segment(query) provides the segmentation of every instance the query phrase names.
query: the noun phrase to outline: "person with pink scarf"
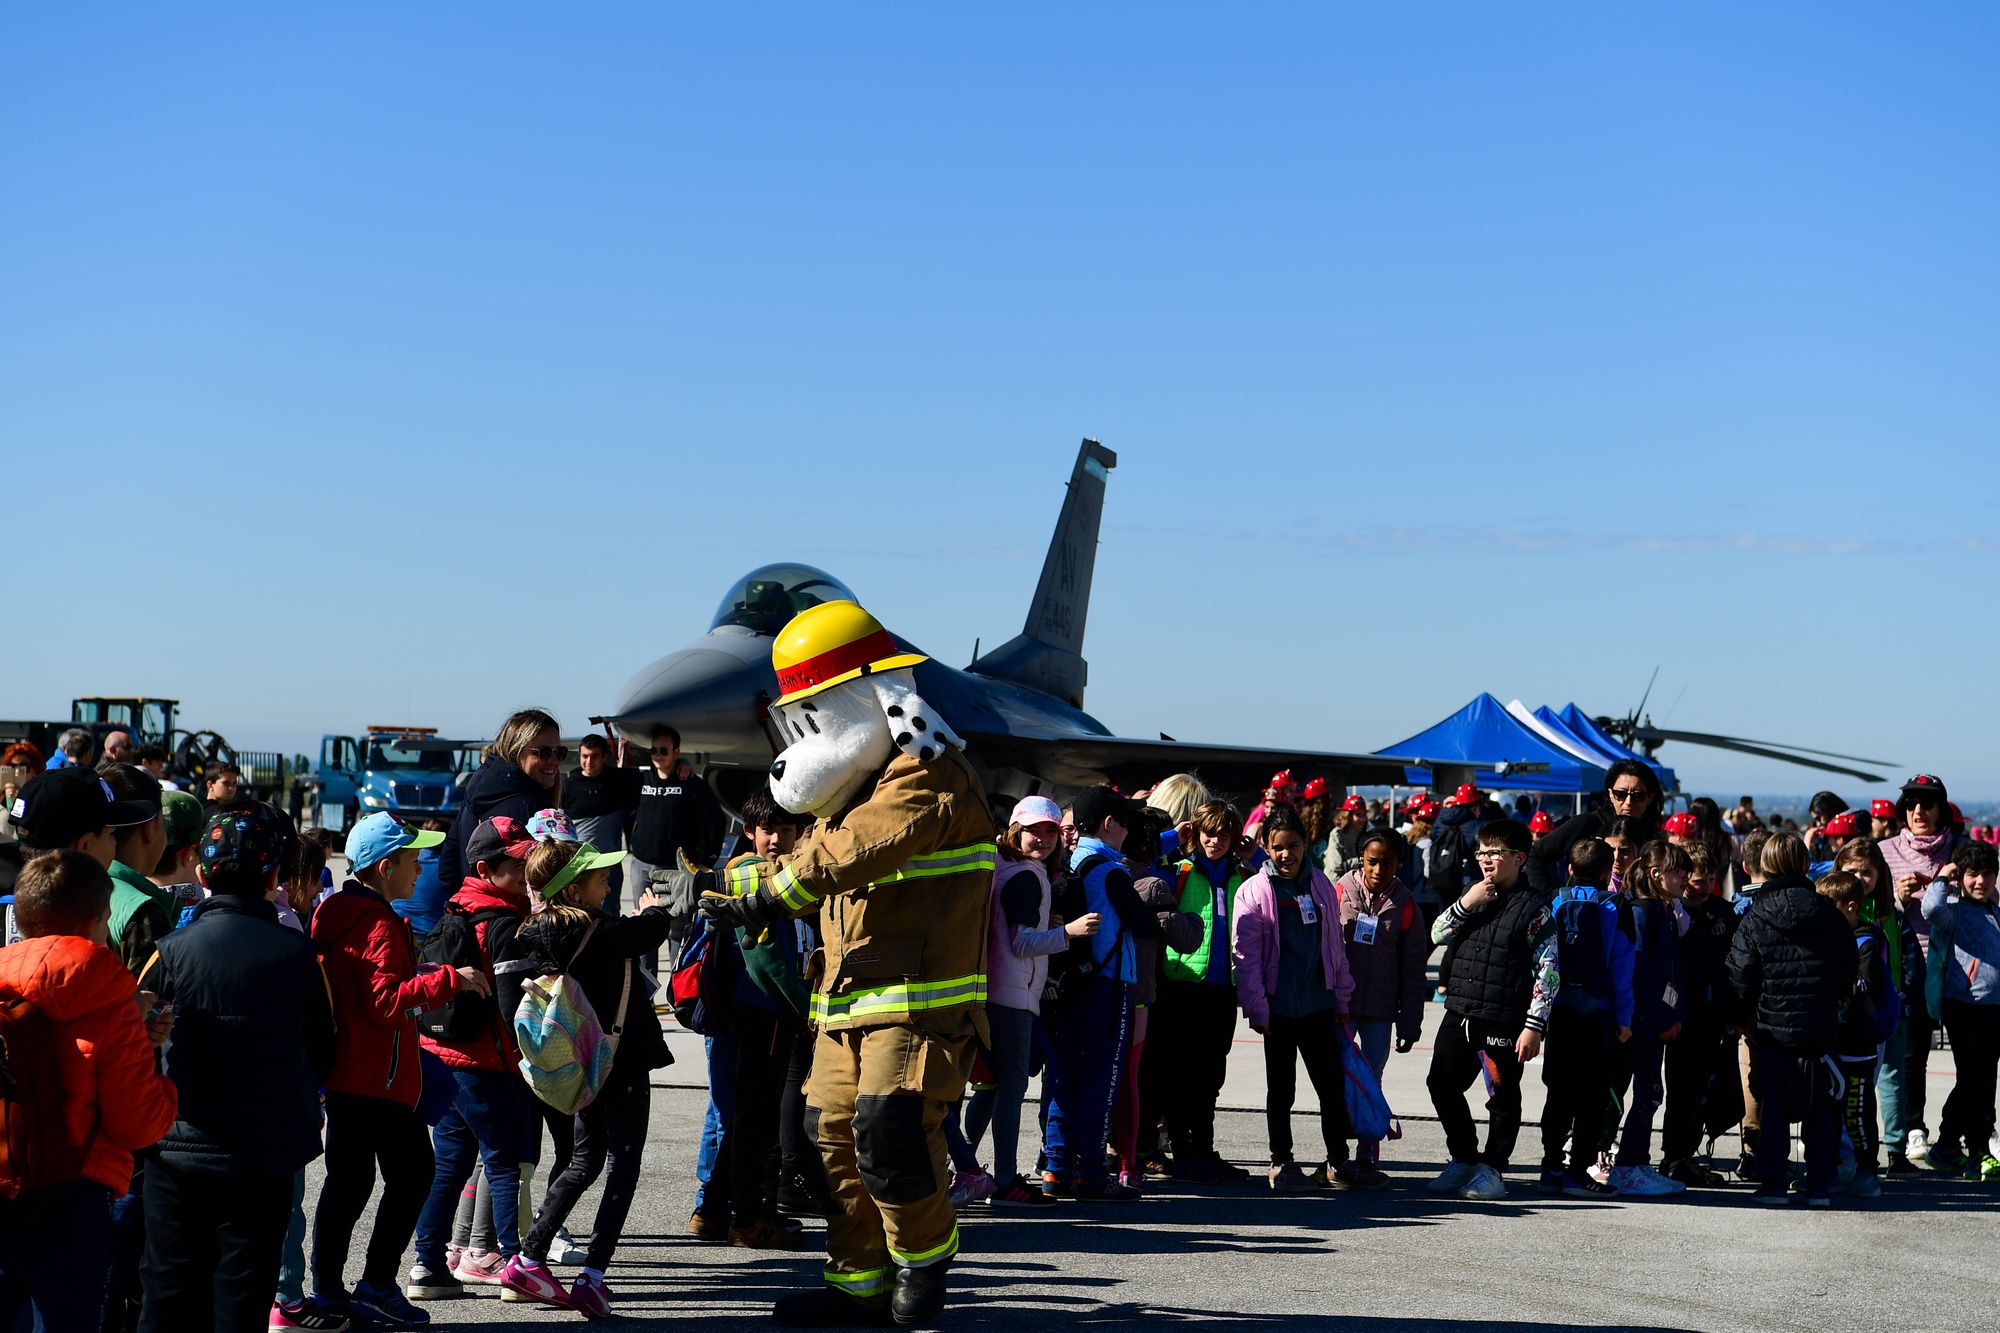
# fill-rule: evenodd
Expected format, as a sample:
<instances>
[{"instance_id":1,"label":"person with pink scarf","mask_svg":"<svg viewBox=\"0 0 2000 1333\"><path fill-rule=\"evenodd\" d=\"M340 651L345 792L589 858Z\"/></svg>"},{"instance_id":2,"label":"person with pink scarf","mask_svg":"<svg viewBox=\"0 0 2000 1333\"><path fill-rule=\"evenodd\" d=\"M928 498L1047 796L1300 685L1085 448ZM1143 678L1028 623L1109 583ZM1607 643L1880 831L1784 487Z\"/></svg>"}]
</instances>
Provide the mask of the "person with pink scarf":
<instances>
[{"instance_id":1,"label":"person with pink scarf","mask_svg":"<svg viewBox=\"0 0 2000 1333\"><path fill-rule=\"evenodd\" d=\"M1904 784L1896 807L1904 822L1902 831L1877 843L1889 870L1897 907L1920 943L1921 957L1928 958L1931 933L1919 907L1926 886L1950 864L1953 853L1963 840L1952 831L1946 785L1937 777L1921 773ZM1927 1065L1935 1028L1922 1002L1904 1007L1907 1032L1900 1062L1885 1058L1877 1080L1889 1171L1907 1170L1928 1160L1929 1142L1925 1121ZM1913 992L1922 997L1920 985Z\"/></svg>"}]
</instances>

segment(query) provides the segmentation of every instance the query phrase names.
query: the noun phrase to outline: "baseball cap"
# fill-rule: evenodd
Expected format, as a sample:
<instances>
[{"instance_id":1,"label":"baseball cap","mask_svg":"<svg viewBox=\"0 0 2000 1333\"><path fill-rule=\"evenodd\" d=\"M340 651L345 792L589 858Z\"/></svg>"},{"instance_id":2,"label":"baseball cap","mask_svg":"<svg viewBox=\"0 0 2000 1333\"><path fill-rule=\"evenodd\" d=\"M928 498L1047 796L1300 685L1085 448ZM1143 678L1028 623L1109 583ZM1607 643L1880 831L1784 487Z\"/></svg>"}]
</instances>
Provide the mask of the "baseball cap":
<instances>
[{"instance_id":1,"label":"baseball cap","mask_svg":"<svg viewBox=\"0 0 2000 1333\"><path fill-rule=\"evenodd\" d=\"M168 847L191 847L201 839L205 826L206 818L201 802L189 793L177 790L164 790L161 795L162 802L161 813Z\"/></svg>"},{"instance_id":2,"label":"baseball cap","mask_svg":"<svg viewBox=\"0 0 2000 1333\"><path fill-rule=\"evenodd\" d=\"M1072 803L1076 826L1087 834L1099 827L1105 818L1114 818L1128 827L1137 819L1142 817L1143 808L1139 803L1124 796L1108 786L1092 786L1080 791Z\"/></svg>"},{"instance_id":3,"label":"baseball cap","mask_svg":"<svg viewBox=\"0 0 2000 1333\"><path fill-rule=\"evenodd\" d=\"M535 842L553 841L571 843L582 842L566 812L555 808L546 808L536 812L526 823L526 835Z\"/></svg>"},{"instance_id":4,"label":"baseball cap","mask_svg":"<svg viewBox=\"0 0 2000 1333\"><path fill-rule=\"evenodd\" d=\"M504 857L524 861L535 849L536 841L519 821L507 816L497 816L481 821L466 841L465 859L469 871L475 870L480 862L495 862Z\"/></svg>"},{"instance_id":5,"label":"baseball cap","mask_svg":"<svg viewBox=\"0 0 2000 1333\"><path fill-rule=\"evenodd\" d=\"M79 838L107 828L123 828L147 823L160 811L140 801L118 801L108 784L94 770L71 766L42 772L26 783L12 806L11 815L17 831L30 847L42 850L60 849Z\"/></svg>"},{"instance_id":6,"label":"baseball cap","mask_svg":"<svg viewBox=\"0 0 2000 1333\"><path fill-rule=\"evenodd\" d=\"M407 825L385 810L369 815L357 822L347 837L344 850L352 871L358 872L372 866L405 847L423 848L439 845L445 840L445 834L440 831L418 829Z\"/></svg>"},{"instance_id":7,"label":"baseball cap","mask_svg":"<svg viewBox=\"0 0 2000 1333\"><path fill-rule=\"evenodd\" d=\"M1553 818L1549 812L1537 809L1532 815L1529 822L1530 833L1545 834L1553 830L1554 824Z\"/></svg>"},{"instance_id":8,"label":"baseball cap","mask_svg":"<svg viewBox=\"0 0 2000 1333\"><path fill-rule=\"evenodd\" d=\"M1340 808L1344 811L1353 812L1365 812L1367 808L1366 799L1355 792L1347 796L1343 801Z\"/></svg>"},{"instance_id":9,"label":"baseball cap","mask_svg":"<svg viewBox=\"0 0 2000 1333\"><path fill-rule=\"evenodd\" d=\"M1046 796L1027 796L1017 802L1009 817L1009 824L1018 824L1024 827L1045 823L1061 824L1061 810L1056 802Z\"/></svg>"},{"instance_id":10,"label":"baseball cap","mask_svg":"<svg viewBox=\"0 0 2000 1333\"><path fill-rule=\"evenodd\" d=\"M244 869L261 880L280 864L285 840L289 831L276 811L258 802L243 802L228 806L210 816L200 837L197 865L203 880L222 869Z\"/></svg>"},{"instance_id":11,"label":"baseball cap","mask_svg":"<svg viewBox=\"0 0 2000 1333\"><path fill-rule=\"evenodd\" d=\"M1876 798L1871 801L1870 814L1872 818L1892 819L1896 818L1898 814L1896 803L1884 798Z\"/></svg>"},{"instance_id":12,"label":"baseball cap","mask_svg":"<svg viewBox=\"0 0 2000 1333\"><path fill-rule=\"evenodd\" d=\"M1918 774L1902 785L1898 808L1906 807L1915 799L1933 800L1941 805L1947 803L1947 790L1942 780L1930 774Z\"/></svg>"},{"instance_id":13,"label":"baseball cap","mask_svg":"<svg viewBox=\"0 0 2000 1333\"><path fill-rule=\"evenodd\" d=\"M1830 837L1853 837L1859 832L1858 825L1859 816L1853 811L1846 811L1831 817L1824 827L1823 832Z\"/></svg>"},{"instance_id":14,"label":"baseball cap","mask_svg":"<svg viewBox=\"0 0 2000 1333\"><path fill-rule=\"evenodd\" d=\"M1454 794L1454 798L1457 804L1462 805L1475 804L1485 795L1473 783L1467 783L1460 786Z\"/></svg>"},{"instance_id":15,"label":"baseball cap","mask_svg":"<svg viewBox=\"0 0 2000 1333\"><path fill-rule=\"evenodd\" d=\"M1692 813L1684 811L1669 815L1662 823L1662 830L1669 836L1689 837L1695 834L1697 827L1697 821Z\"/></svg>"}]
</instances>

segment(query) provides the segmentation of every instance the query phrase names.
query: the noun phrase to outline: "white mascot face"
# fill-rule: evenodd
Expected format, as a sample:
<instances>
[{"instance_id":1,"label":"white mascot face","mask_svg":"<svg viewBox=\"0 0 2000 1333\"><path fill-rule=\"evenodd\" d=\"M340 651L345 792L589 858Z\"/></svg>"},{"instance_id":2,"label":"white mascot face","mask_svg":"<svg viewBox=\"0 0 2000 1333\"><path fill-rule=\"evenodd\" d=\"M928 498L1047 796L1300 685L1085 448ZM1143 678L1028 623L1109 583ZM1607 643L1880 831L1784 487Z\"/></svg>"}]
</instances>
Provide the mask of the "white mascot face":
<instances>
[{"instance_id":1,"label":"white mascot face","mask_svg":"<svg viewBox=\"0 0 2000 1333\"><path fill-rule=\"evenodd\" d=\"M770 784L774 800L787 811L827 818L845 809L899 751L927 763L947 745L963 748L964 743L917 694L911 672L905 669L854 679L795 703L774 706L773 715L787 746L770 767Z\"/></svg>"}]
</instances>

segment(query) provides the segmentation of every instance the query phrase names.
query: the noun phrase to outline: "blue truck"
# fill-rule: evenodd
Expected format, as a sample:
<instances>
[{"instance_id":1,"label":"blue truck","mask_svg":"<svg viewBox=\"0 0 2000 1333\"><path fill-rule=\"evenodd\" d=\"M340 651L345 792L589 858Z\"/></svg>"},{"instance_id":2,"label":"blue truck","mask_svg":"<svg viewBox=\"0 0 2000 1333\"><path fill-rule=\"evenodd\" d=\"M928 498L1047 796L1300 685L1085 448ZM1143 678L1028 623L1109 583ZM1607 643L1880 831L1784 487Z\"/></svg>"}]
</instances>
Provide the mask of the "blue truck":
<instances>
[{"instance_id":1,"label":"blue truck","mask_svg":"<svg viewBox=\"0 0 2000 1333\"><path fill-rule=\"evenodd\" d=\"M321 827L347 829L364 814L386 810L408 820L454 819L462 801L464 784L478 764L485 742L440 739L436 728L369 726L361 736L323 735L314 779Z\"/></svg>"}]
</instances>

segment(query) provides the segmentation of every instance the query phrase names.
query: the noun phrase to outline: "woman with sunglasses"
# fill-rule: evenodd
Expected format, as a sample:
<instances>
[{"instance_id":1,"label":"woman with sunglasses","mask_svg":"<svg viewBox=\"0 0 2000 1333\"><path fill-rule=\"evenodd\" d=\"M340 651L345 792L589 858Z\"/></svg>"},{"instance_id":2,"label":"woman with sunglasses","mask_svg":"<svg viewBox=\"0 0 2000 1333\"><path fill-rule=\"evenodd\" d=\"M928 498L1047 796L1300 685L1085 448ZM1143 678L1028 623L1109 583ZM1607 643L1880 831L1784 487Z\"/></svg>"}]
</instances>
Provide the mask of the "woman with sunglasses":
<instances>
[{"instance_id":1,"label":"woman with sunglasses","mask_svg":"<svg viewBox=\"0 0 2000 1333\"><path fill-rule=\"evenodd\" d=\"M1530 885L1541 892L1555 892L1568 882L1568 850L1582 838L1603 838L1613 819L1634 820L1640 835L1629 840L1635 849L1656 836L1665 796L1656 771L1639 760L1627 759L1614 762L1605 775L1605 801L1601 808L1570 819L1534 842L1528 854L1526 873Z\"/></svg>"},{"instance_id":2,"label":"woman with sunglasses","mask_svg":"<svg viewBox=\"0 0 2000 1333\"><path fill-rule=\"evenodd\" d=\"M525 709L512 715L504 721L495 740L486 748L484 761L465 784L463 804L439 853L439 880L454 893L471 869L463 857L466 841L482 820L498 816L511 817L523 825L538 811L560 805L560 770L570 751L560 743L559 723L549 714L539 709Z\"/></svg>"},{"instance_id":3,"label":"woman with sunglasses","mask_svg":"<svg viewBox=\"0 0 2000 1333\"><path fill-rule=\"evenodd\" d=\"M1930 927L1919 908L1925 888L1951 864L1953 853L1964 840L1953 832L1946 786L1938 777L1921 773L1903 785L1896 807L1903 830L1877 844L1887 867L1897 906L1919 945L1918 959L1905 959L1906 974L1922 975L1930 948ZM1928 1059L1936 1027L1922 1001L1906 1007L1907 1035L1899 1076L1888 1082L1877 1079L1889 1170L1897 1173L1928 1161L1929 1146L1925 1121Z\"/></svg>"}]
</instances>

